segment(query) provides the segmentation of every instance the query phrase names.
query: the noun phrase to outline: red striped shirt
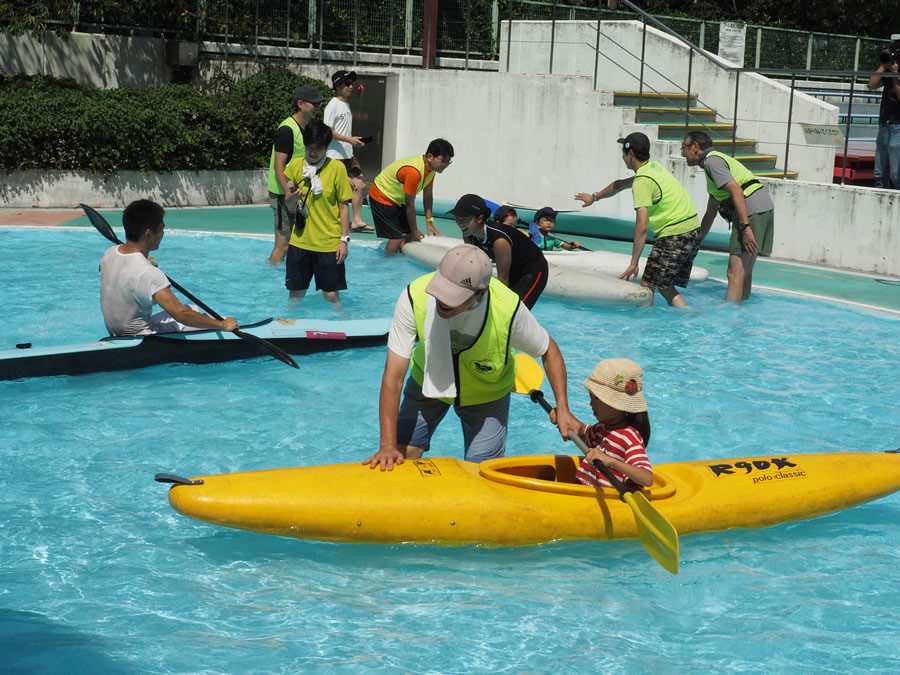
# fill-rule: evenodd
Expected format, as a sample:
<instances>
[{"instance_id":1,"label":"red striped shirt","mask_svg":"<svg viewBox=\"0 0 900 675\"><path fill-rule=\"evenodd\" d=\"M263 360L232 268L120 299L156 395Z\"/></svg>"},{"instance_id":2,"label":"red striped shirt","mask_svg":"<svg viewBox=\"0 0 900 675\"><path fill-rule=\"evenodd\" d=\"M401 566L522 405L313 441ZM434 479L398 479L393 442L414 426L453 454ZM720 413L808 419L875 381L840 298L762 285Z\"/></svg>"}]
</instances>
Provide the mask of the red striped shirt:
<instances>
[{"instance_id":1,"label":"red striped shirt","mask_svg":"<svg viewBox=\"0 0 900 675\"><path fill-rule=\"evenodd\" d=\"M639 432L632 426L619 429L607 430L600 425L592 425L585 428L584 439L589 448L598 447L610 456L631 465L653 471L650 462L646 454L644 442ZM594 466L583 460L576 473L577 480L586 485L598 487L613 487ZM627 480L626 476L617 470L611 469L612 473L621 481Z\"/></svg>"}]
</instances>

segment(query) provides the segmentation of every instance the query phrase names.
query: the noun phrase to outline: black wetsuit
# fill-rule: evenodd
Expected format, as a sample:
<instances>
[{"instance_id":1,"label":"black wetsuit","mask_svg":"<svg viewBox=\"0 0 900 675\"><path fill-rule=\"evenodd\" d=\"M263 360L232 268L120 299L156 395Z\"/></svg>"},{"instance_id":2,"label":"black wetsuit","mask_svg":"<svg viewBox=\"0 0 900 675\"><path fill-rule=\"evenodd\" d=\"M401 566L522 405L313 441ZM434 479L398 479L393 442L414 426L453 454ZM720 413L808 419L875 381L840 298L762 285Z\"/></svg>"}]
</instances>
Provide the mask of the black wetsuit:
<instances>
[{"instance_id":1,"label":"black wetsuit","mask_svg":"<svg viewBox=\"0 0 900 675\"><path fill-rule=\"evenodd\" d=\"M511 226L492 221L485 225L486 240L482 241L475 237L467 237L465 241L482 249L492 260L496 260L493 247L496 240L503 239L509 243L512 252L509 274L509 287L516 292L522 302L531 310L546 285L548 277L548 264L541 250L531 241L530 237Z\"/></svg>"}]
</instances>

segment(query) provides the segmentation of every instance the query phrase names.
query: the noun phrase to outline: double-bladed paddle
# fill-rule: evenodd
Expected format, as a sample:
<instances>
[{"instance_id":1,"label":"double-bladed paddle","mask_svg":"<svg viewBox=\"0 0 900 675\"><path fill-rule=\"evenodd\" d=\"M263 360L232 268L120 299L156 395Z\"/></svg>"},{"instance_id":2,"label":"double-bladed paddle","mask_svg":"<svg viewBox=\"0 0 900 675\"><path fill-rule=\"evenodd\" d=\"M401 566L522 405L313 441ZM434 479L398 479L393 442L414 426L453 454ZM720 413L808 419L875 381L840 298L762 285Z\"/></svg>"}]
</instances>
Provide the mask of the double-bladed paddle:
<instances>
[{"instance_id":1,"label":"double-bladed paddle","mask_svg":"<svg viewBox=\"0 0 900 675\"><path fill-rule=\"evenodd\" d=\"M541 232L542 235L562 242L573 247L587 252L591 252L591 249L585 247L579 243L577 245L575 242L567 240L549 232L545 233ZM529 227L531 224L517 217L517 224L522 226Z\"/></svg>"},{"instance_id":2,"label":"double-bladed paddle","mask_svg":"<svg viewBox=\"0 0 900 675\"><path fill-rule=\"evenodd\" d=\"M579 249L587 252L591 252L591 249L585 247L579 243L567 240L552 233L548 233L544 234L544 235L568 245L573 246L573 248Z\"/></svg>"},{"instance_id":3,"label":"double-bladed paddle","mask_svg":"<svg viewBox=\"0 0 900 675\"><path fill-rule=\"evenodd\" d=\"M677 531L659 511L653 506L642 492L629 490L621 482L601 461L595 460L593 464L600 472L618 491L622 500L631 507L638 530L639 537L647 552L665 569L674 575L678 573L679 561L679 545ZM529 395L532 401L542 406L549 414L552 408L539 389L543 382L544 376L542 368L533 358L523 353L516 353L517 371L515 381L515 393ZM587 454L588 448L578 434L570 429L570 438L583 454Z\"/></svg>"},{"instance_id":4,"label":"double-bladed paddle","mask_svg":"<svg viewBox=\"0 0 900 675\"><path fill-rule=\"evenodd\" d=\"M234 334L238 337L256 345L263 350L284 363L295 368L300 368L293 358L285 351L273 344L255 335L235 329ZM121 245L122 243L104 217L91 207L84 204L80 204L93 226L107 239L112 243ZM173 279L169 278L171 285L191 301L195 303L216 320L224 320L221 316L185 289Z\"/></svg>"}]
</instances>

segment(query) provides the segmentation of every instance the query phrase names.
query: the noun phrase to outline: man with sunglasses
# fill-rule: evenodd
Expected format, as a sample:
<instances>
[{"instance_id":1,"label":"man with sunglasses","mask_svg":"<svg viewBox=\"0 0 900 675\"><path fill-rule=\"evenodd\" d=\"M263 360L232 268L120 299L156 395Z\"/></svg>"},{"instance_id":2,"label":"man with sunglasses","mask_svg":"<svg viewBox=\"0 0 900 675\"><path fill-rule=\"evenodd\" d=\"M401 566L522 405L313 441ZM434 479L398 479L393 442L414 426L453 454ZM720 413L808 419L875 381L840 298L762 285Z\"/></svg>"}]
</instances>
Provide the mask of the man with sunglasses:
<instances>
[{"instance_id":1,"label":"man with sunglasses","mask_svg":"<svg viewBox=\"0 0 900 675\"><path fill-rule=\"evenodd\" d=\"M276 131L271 152L268 179L269 200L274 212L275 239L273 249L268 260L273 265L281 262L287 254L292 226L292 216L285 206L285 195L290 193L287 179L284 174L284 169L291 160L305 156L305 150L301 132L314 116L317 109L324 99L315 86L307 85L297 88L293 94L293 113L281 122Z\"/></svg>"},{"instance_id":2,"label":"man with sunglasses","mask_svg":"<svg viewBox=\"0 0 900 675\"><path fill-rule=\"evenodd\" d=\"M418 459L429 449L431 437L451 406L461 421L466 461L477 462L505 455L511 390L515 387L516 364L514 349L541 358L557 402L557 424L563 438L568 438L568 429L579 428L567 405L565 361L557 345L514 292L492 276L490 258L475 245L462 244L449 250L443 257L436 272L418 278L402 291L395 307L379 399L380 449L362 463L385 471L407 459Z\"/></svg>"}]
</instances>

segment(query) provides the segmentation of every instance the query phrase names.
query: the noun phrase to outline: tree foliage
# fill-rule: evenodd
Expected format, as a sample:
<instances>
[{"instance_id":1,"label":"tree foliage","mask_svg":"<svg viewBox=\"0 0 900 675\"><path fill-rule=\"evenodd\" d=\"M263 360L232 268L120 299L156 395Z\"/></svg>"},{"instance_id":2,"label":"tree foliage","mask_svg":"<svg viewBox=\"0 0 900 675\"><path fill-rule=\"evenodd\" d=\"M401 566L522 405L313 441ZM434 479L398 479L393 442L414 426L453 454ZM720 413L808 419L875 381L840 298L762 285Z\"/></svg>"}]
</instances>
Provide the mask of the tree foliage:
<instances>
[{"instance_id":1,"label":"tree foliage","mask_svg":"<svg viewBox=\"0 0 900 675\"><path fill-rule=\"evenodd\" d=\"M122 170L137 170L147 172L183 170L237 170L267 167L273 135L278 123L291 113L292 92L300 85L313 84L327 97L332 91L323 82L295 74L283 68L268 69L209 94L187 85L173 84L147 88L99 90L79 85L70 79L56 79L41 75L0 77L0 163L0 169L8 173L32 169L48 169L93 171L107 175Z\"/></svg>"},{"instance_id":2,"label":"tree foliage","mask_svg":"<svg viewBox=\"0 0 900 675\"><path fill-rule=\"evenodd\" d=\"M820 32L888 38L891 33L900 31L900 2L885 0L871 0L862 7L849 0L833 0L826 2L787 3L779 0L642 0L634 4L651 14L663 16L682 16L713 21L723 20ZM167 35L187 39L195 36L199 25L222 20L206 16L206 4L191 0L143 0L139 3L120 0L53 0L43 2L9 0L0 4L0 30L16 34L29 30L71 30L78 23L110 26L113 31L124 26L163 30ZM480 35L491 21L493 0L440 0L441 30L450 41L460 42L459 31L465 31L479 43L476 51L484 49ZM516 0L499 0L498 7L500 18L548 18L555 11L558 18L563 18L568 8L589 9L597 6L597 0L560 0L554 4L551 0L525 4ZM230 0L229 33L235 36L254 34L252 27L257 20L255 3L250 0ZM324 7L325 40L336 31L350 32L352 24L348 3L326 0ZM374 9L378 17L396 16L397 32L405 14L406 0L360 0L359 8ZM380 34L369 19L358 25L360 43L385 44L386 36ZM414 9L414 30L420 31L421 6L416 1ZM261 23L271 20L263 13L258 17Z\"/></svg>"}]
</instances>

